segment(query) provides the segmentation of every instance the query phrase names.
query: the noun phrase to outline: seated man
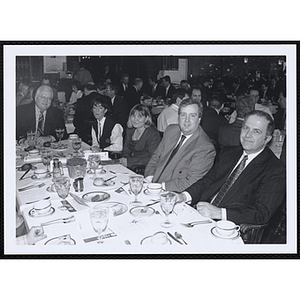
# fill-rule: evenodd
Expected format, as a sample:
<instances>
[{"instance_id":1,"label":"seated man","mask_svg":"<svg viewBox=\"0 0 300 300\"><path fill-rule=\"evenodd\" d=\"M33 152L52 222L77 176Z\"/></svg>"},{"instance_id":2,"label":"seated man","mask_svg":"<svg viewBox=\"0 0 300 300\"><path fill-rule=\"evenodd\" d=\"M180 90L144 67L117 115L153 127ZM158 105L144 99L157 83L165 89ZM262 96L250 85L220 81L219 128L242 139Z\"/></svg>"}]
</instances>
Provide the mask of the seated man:
<instances>
[{"instance_id":1,"label":"seated man","mask_svg":"<svg viewBox=\"0 0 300 300\"><path fill-rule=\"evenodd\" d=\"M215 156L215 150L212 143L199 124L202 116L202 108L198 102L190 99L185 99L180 103L178 115L178 124L173 124L168 126L165 132L162 140L155 151L145 169L145 176L149 181L162 183L165 190L181 192L206 174L213 164Z\"/></svg>"},{"instance_id":2,"label":"seated man","mask_svg":"<svg viewBox=\"0 0 300 300\"><path fill-rule=\"evenodd\" d=\"M110 100L107 96L101 95L95 95L91 102L92 111L96 120L93 122L91 131L92 141L92 149L96 151L100 150L109 151L122 151L123 147L123 130L122 126L115 121L111 116L112 112L112 106Z\"/></svg>"},{"instance_id":3,"label":"seated man","mask_svg":"<svg viewBox=\"0 0 300 300\"><path fill-rule=\"evenodd\" d=\"M233 123L224 125L219 128L218 139L219 148L222 148L226 146L239 146L240 144L240 135L242 124L243 124L245 115L250 112L254 110L254 104L255 104L254 100L249 97L243 96L239 96L236 101L236 109L237 117L235 121Z\"/></svg>"},{"instance_id":4,"label":"seated man","mask_svg":"<svg viewBox=\"0 0 300 300\"><path fill-rule=\"evenodd\" d=\"M178 124L178 112L179 106L181 102L184 98L186 94L185 90L181 88L177 89L175 94L172 96L171 101L172 105L165 107L163 111L159 114L157 121L157 128L160 132L164 132L168 125L173 124Z\"/></svg>"},{"instance_id":5,"label":"seated man","mask_svg":"<svg viewBox=\"0 0 300 300\"><path fill-rule=\"evenodd\" d=\"M224 147L217 158L215 164L206 175L184 191L183 193L178 195L179 201L184 201L191 200L191 205L196 205L197 209L203 216L214 219L226 219L234 222L237 224L245 223L256 224L263 224L268 222L273 214L283 201L286 191L286 173L284 164L280 161L266 145L271 140L274 127L274 123L270 116L266 113L261 111L252 111L246 115L240 135L240 139L242 147Z\"/></svg>"},{"instance_id":6,"label":"seated man","mask_svg":"<svg viewBox=\"0 0 300 300\"><path fill-rule=\"evenodd\" d=\"M16 139L18 140L26 138L26 133L31 130L37 133L37 142L40 146L45 142L49 141L51 142L57 140L55 129L64 128L65 130L63 139L67 139L67 135L63 113L63 111L59 109L52 106L52 102L53 94L51 87L48 85L43 85L35 90L35 94L33 94L34 101L28 104L22 105L17 107L16 114Z\"/></svg>"}]
</instances>

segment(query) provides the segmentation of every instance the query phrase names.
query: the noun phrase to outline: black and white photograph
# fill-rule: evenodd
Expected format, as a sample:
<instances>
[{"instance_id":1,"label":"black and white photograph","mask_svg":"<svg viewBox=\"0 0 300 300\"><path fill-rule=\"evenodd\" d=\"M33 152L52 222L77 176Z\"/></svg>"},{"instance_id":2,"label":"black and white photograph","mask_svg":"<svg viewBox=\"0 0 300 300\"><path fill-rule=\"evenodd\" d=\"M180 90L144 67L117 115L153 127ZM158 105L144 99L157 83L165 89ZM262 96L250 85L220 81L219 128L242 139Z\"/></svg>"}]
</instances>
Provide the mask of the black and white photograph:
<instances>
[{"instance_id":1,"label":"black and white photograph","mask_svg":"<svg viewBox=\"0 0 300 300\"><path fill-rule=\"evenodd\" d=\"M293 43L144 43L21 43L4 45L4 242L4 255L58 256L67 254L75 258L80 255L121 256L159 255L177 257L188 257L217 255L266 254L280 255L297 253L297 193L296 170L297 78L297 45Z\"/></svg>"}]
</instances>

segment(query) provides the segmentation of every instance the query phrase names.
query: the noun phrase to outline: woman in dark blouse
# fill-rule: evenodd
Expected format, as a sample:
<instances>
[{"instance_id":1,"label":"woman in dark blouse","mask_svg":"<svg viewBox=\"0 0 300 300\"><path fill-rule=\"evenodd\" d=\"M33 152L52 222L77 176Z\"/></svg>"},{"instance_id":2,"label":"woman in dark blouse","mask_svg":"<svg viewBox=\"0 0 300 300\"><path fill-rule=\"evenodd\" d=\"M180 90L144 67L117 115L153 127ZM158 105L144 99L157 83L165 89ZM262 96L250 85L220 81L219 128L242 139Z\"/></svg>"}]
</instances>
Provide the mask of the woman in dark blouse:
<instances>
[{"instance_id":1,"label":"woman in dark blouse","mask_svg":"<svg viewBox=\"0 0 300 300\"><path fill-rule=\"evenodd\" d=\"M160 141L160 135L157 129L152 123L151 113L147 107L141 104L137 104L132 108L130 112L129 117L127 124L127 129L123 151L121 160L121 164L131 169L136 166L146 166L152 155L156 149Z\"/></svg>"}]
</instances>

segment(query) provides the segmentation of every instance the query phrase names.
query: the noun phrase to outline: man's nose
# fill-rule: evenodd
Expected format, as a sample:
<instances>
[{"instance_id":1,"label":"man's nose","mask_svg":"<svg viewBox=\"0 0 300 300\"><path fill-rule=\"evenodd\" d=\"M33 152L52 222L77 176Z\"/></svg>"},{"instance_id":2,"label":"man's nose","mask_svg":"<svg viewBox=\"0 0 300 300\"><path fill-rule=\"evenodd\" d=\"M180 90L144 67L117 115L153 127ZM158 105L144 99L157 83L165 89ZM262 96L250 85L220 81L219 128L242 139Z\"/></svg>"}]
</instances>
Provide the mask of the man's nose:
<instances>
[{"instance_id":1,"label":"man's nose","mask_svg":"<svg viewBox=\"0 0 300 300\"><path fill-rule=\"evenodd\" d=\"M251 129L247 129L245 135L247 137L251 137L252 136L252 132Z\"/></svg>"}]
</instances>

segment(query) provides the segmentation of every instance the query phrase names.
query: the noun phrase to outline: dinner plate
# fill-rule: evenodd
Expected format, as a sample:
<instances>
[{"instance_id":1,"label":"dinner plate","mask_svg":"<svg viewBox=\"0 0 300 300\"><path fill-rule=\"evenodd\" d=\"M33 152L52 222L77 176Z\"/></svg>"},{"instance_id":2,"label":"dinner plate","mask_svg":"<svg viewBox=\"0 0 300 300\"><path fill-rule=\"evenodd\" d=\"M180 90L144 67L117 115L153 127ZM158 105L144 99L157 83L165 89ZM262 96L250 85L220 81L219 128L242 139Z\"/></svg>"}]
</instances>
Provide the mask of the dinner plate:
<instances>
[{"instance_id":1,"label":"dinner plate","mask_svg":"<svg viewBox=\"0 0 300 300\"><path fill-rule=\"evenodd\" d=\"M155 210L153 208L145 206L139 206L131 208L129 212L134 216L137 217L148 217L152 216L155 212Z\"/></svg>"},{"instance_id":2,"label":"dinner plate","mask_svg":"<svg viewBox=\"0 0 300 300\"><path fill-rule=\"evenodd\" d=\"M153 196L158 196L164 192L166 191L162 189L161 192L154 194L149 192L148 189L145 189L144 192L146 195Z\"/></svg>"},{"instance_id":3,"label":"dinner plate","mask_svg":"<svg viewBox=\"0 0 300 300\"><path fill-rule=\"evenodd\" d=\"M52 208L45 214L38 214L33 211L35 211L33 207L29 212L28 211L29 216L34 218L39 217L43 217L51 215L55 212L55 208L54 207L50 207Z\"/></svg>"},{"instance_id":4,"label":"dinner plate","mask_svg":"<svg viewBox=\"0 0 300 300\"><path fill-rule=\"evenodd\" d=\"M76 241L68 235L64 235L66 236L57 237L50 239L43 244L45 245L76 245Z\"/></svg>"},{"instance_id":5,"label":"dinner plate","mask_svg":"<svg viewBox=\"0 0 300 300\"><path fill-rule=\"evenodd\" d=\"M240 232L238 231L234 231L236 232L229 236L223 236L217 233L219 232L216 231L216 227L213 227L211 230L212 235L213 235L218 238L230 240L232 240L236 239L240 236Z\"/></svg>"},{"instance_id":6,"label":"dinner plate","mask_svg":"<svg viewBox=\"0 0 300 300\"><path fill-rule=\"evenodd\" d=\"M110 194L107 193L102 191L96 191L92 192L89 192L83 195L82 197L83 201L88 202L104 202L109 200L110 198Z\"/></svg>"}]
</instances>

